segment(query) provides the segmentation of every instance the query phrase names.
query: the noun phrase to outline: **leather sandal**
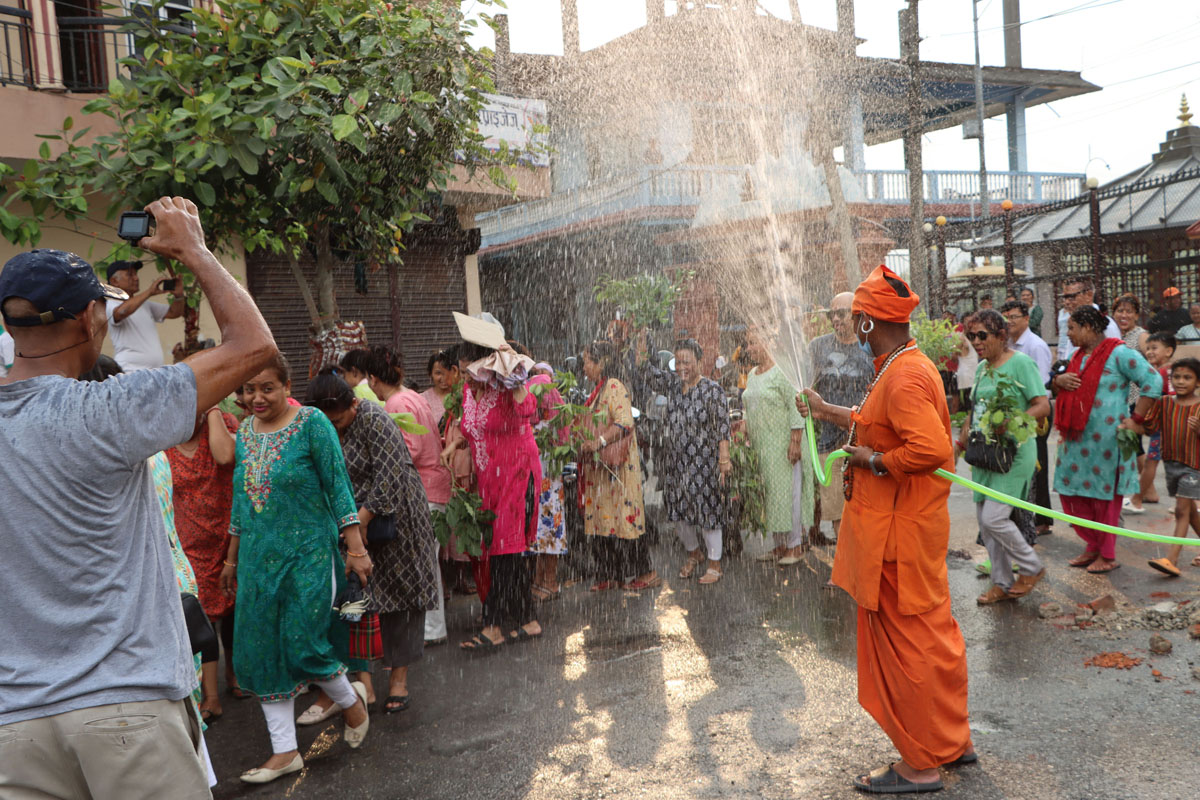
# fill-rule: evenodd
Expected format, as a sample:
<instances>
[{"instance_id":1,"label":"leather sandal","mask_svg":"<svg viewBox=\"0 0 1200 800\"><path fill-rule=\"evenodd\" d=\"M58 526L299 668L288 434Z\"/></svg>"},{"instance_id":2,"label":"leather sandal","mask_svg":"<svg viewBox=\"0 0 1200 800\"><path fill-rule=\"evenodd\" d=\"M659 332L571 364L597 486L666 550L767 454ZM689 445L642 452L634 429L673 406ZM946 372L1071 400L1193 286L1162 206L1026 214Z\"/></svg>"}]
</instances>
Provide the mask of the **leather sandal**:
<instances>
[{"instance_id":1,"label":"leather sandal","mask_svg":"<svg viewBox=\"0 0 1200 800\"><path fill-rule=\"evenodd\" d=\"M704 575L699 578L698 583L705 585L710 585L719 581L723 575L723 574L719 569L708 568L704 574Z\"/></svg>"},{"instance_id":2,"label":"leather sandal","mask_svg":"<svg viewBox=\"0 0 1200 800\"><path fill-rule=\"evenodd\" d=\"M988 591L977 597L977 604L981 606L995 604L1004 601L1017 599L1016 596L999 586L993 585Z\"/></svg>"},{"instance_id":3,"label":"leather sandal","mask_svg":"<svg viewBox=\"0 0 1200 800\"><path fill-rule=\"evenodd\" d=\"M703 559L697 559L689 556L689 557L679 572L679 577L685 579L691 578L698 565L702 563Z\"/></svg>"},{"instance_id":4,"label":"leather sandal","mask_svg":"<svg viewBox=\"0 0 1200 800\"><path fill-rule=\"evenodd\" d=\"M1033 575L1018 575L1013 585L1007 592L1014 597L1023 597L1029 593L1045 576L1045 568Z\"/></svg>"},{"instance_id":5,"label":"leather sandal","mask_svg":"<svg viewBox=\"0 0 1200 800\"><path fill-rule=\"evenodd\" d=\"M1069 566L1079 568L1085 568L1099 558L1099 552L1086 551L1080 555L1071 559L1067 562Z\"/></svg>"}]
</instances>

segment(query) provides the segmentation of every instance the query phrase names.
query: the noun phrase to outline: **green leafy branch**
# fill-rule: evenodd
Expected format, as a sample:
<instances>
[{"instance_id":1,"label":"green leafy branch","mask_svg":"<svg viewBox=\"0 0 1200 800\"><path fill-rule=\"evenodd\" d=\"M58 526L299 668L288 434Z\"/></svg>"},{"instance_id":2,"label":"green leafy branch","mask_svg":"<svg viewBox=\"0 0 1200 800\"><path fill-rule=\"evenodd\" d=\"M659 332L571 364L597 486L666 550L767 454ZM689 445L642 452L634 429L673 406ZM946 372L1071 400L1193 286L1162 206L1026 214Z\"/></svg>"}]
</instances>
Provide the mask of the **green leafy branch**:
<instances>
[{"instance_id":1,"label":"green leafy branch","mask_svg":"<svg viewBox=\"0 0 1200 800\"><path fill-rule=\"evenodd\" d=\"M982 411L977 413L976 426L983 434L988 443L993 443L1001 436L1007 436L1021 444L1037 434L1037 420L1030 416L1021 405L1022 397L1020 390L1025 388L1020 382L1007 375L1000 373L985 363L980 366L982 377L989 377L994 381L995 392L984 404Z\"/></svg>"},{"instance_id":2,"label":"green leafy branch","mask_svg":"<svg viewBox=\"0 0 1200 800\"><path fill-rule=\"evenodd\" d=\"M607 274L601 276L593 288L595 299L599 302L612 304L622 311L626 320L637 329L657 325L665 325L670 321L672 309L682 294L687 284L695 275L695 271L679 270L674 278L664 274L640 273L629 278L619 279Z\"/></svg>"},{"instance_id":3,"label":"green leafy branch","mask_svg":"<svg viewBox=\"0 0 1200 800\"><path fill-rule=\"evenodd\" d=\"M732 435L730 445L731 472L727 480L726 489L732 499L740 505L738 524L744 535L753 532L766 536L766 485L762 477L760 461L757 452L750 443L746 431L738 431Z\"/></svg>"},{"instance_id":4,"label":"green leafy branch","mask_svg":"<svg viewBox=\"0 0 1200 800\"><path fill-rule=\"evenodd\" d=\"M495 512L484 509L481 497L475 493L455 487L444 511L432 511L432 518L435 535L442 546L448 546L452 533L459 553L480 558L490 547L493 535L493 523L496 518Z\"/></svg>"}]
</instances>

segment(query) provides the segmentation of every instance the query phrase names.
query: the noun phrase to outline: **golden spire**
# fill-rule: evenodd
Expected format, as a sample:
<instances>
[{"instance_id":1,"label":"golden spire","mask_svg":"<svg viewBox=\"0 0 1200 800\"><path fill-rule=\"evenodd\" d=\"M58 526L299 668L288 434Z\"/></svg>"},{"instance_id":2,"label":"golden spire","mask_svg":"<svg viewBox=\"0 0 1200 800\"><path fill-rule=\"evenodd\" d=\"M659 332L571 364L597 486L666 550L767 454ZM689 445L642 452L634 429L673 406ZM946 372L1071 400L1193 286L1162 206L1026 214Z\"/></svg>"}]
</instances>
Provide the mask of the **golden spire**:
<instances>
[{"instance_id":1,"label":"golden spire","mask_svg":"<svg viewBox=\"0 0 1200 800\"><path fill-rule=\"evenodd\" d=\"M1177 119L1179 119L1182 123L1181 127L1187 127L1191 125L1190 120L1194 115L1189 110L1188 102L1185 94L1184 93L1181 100L1181 112Z\"/></svg>"}]
</instances>

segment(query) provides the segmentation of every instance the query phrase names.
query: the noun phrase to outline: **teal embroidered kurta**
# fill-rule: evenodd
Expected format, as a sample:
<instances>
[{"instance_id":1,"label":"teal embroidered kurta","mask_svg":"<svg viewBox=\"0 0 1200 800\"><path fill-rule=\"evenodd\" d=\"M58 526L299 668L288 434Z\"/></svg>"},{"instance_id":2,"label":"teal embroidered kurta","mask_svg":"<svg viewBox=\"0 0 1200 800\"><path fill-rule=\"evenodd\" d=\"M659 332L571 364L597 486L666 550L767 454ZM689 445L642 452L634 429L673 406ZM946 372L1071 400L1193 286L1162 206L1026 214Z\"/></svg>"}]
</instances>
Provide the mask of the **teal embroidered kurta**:
<instances>
[{"instance_id":1,"label":"teal embroidered kurta","mask_svg":"<svg viewBox=\"0 0 1200 800\"><path fill-rule=\"evenodd\" d=\"M1137 385L1142 396L1157 399L1162 394L1162 379L1156 370L1135 350L1120 344L1110 353L1098 386L1093 407L1082 435L1075 441L1060 440L1055 468L1053 489L1061 495L1088 497L1103 500L1111 500L1116 495L1129 495L1137 492L1139 483L1135 455L1121 461L1116 434L1119 424L1128 414L1128 390L1131 385ZM1079 368L1086 369L1086 357Z\"/></svg>"},{"instance_id":2,"label":"teal embroidered kurta","mask_svg":"<svg viewBox=\"0 0 1200 800\"><path fill-rule=\"evenodd\" d=\"M303 406L289 425L276 432L256 434L252 417L243 422L238 432L230 534L240 537L233 665L241 687L267 701L282 700L302 692L311 681L331 679L347 670L343 657L347 650L348 628L331 606L333 599L344 586L344 563L338 549L339 531L359 520L337 433L327 417L314 409Z\"/></svg>"}]
</instances>

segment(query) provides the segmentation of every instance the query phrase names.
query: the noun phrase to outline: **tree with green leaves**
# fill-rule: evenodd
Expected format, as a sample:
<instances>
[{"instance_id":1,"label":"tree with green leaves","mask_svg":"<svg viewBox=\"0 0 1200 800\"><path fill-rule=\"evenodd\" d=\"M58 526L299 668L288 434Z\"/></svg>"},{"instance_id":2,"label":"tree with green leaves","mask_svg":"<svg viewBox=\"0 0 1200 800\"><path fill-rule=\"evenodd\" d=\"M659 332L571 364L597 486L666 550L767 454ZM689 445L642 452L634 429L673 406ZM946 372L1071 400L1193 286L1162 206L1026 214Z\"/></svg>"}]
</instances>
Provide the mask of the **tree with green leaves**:
<instances>
[{"instance_id":1,"label":"tree with green leaves","mask_svg":"<svg viewBox=\"0 0 1200 800\"><path fill-rule=\"evenodd\" d=\"M92 204L104 197L108 219L166 194L193 197L217 247L240 242L248 252L263 250L288 257L315 330L330 327L340 314L332 283L339 252L374 266L400 262L404 239L446 188L455 164L484 164L492 181L513 189L502 167L512 154L485 154L476 125L483 92L492 90L488 52L471 49L466 39L475 22L464 18L455 2L396 0L217 0L211 8L198 7L183 16L183 25L158 25L132 18L121 30L132 38L134 55L124 59L107 92L85 105L83 120L66 119L58 133L45 134L40 160L29 161L20 173L8 169L7 196L0 206L0 234L17 245L37 245L44 224L55 217L78 223L98 211ZM104 116L113 130L86 142L88 117ZM305 274L301 266L307 251L315 257L315 274ZM129 257L129 245L116 244L110 257ZM31 214L13 214L17 200L28 203ZM52 158L51 141L63 150Z\"/></svg>"}]
</instances>

